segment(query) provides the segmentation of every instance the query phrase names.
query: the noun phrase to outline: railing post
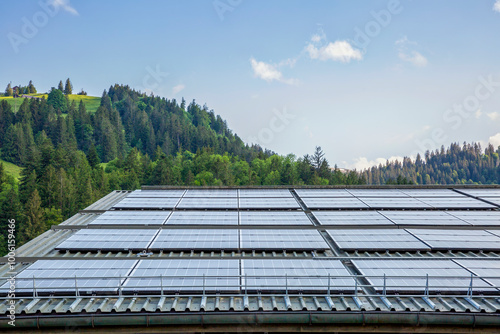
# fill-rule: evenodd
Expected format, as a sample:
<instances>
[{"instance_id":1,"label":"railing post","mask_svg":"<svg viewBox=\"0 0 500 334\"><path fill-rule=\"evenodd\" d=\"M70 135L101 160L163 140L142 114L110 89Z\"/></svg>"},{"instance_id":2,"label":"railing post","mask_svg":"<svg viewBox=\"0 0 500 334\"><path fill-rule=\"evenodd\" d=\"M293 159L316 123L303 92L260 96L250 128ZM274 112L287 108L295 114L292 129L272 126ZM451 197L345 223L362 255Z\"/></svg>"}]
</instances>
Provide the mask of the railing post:
<instances>
[{"instance_id":1,"label":"railing post","mask_svg":"<svg viewBox=\"0 0 500 334\"><path fill-rule=\"evenodd\" d=\"M383 295L386 296L386 275L384 272L383 281Z\"/></svg>"},{"instance_id":2,"label":"railing post","mask_svg":"<svg viewBox=\"0 0 500 334\"><path fill-rule=\"evenodd\" d=\"M205 294L205 272L203 275L203 297Z\"/></svg>"},{"instance_id":3,"label":"railing post","mask_svg":"<svg viewBox=\"0 0 500 334\"><path fill-rule=\"evenodd\" d=\"M359 296L358 295L358 282L357 275L356 273L354 277L355 281L355 297Z\"/></svg>"},{"instance_id":4,"label":"railing post","mask_svg":"<svg viewBox=\"0 0 500 334\"><path fill-rule=\"evenodd\" d=\"M330 284L331 276L329 272L328 275L328 289L327 293L328 291L328 296L330 296Z\"/></svg>"},{"instance_id":5,"label":"railing post","mask_svg":"<svg viewBox=\"0 0 500 334\"><path fill-rule=\"evenodd\" d=\"M35 280L35 276L33 275L33 298L36 298L37 296L36 287Z\"/></svg>"},{"instance_id":6,"label":"railing post","mask_svg":"<svg viewBox=\"0 0 500 334\"><path fill-rule=\"evenodd\" d=\"M429 276L427 272L426 276L426 280L425 295L428 296L429 294Z\"/></svg>"},{"instance_id":7,"label":"railing post","mask_svg":"<svg viewBox=\"0 0 500 334\"><path fill-rule=\"evenodd\" d=\"M285 273L285 280L286 294L288 297L288 284L287 273Z\"/></svg>"},{"instance_id":8,"label":"railing post","mask_svg":"<svg viewBox=\"0 0 500 334\"><path fill-rule=\"evenodd\" d=\"M164 295L163 290L163 278L161 273L160 276L160 282L161 292L161 296L162 296Z\"/></svg>"},{"instance_id":9,"label":"railing post","mask_svg":"<svg viewBox=\"0 0 500 334\"><path fill-rule=\"evenodd\" d=\"M77 275L75 275L75 291L76 297L79 297L79 292L77 282Z\"/></svg>"},{"instance_id":10,"label":"railing post","mask_svg":"<svg viewBox=\"0 0 500 334\"><path fill-rule=\"evenodd\" d=\"M119 275L118 286L118 291L120 297L122 294L121 279L121 272Z\"/></svg>"},{"instance_id":11,"label":"railing post","mask_svg":"<svg viewBox=\"0 0 500 334\"><path fill-rule=\"evenodd\" d=\"M471 277L469 286L467 295L471 297L472 297L473 291L473 275L471 272Z\"/></svg>"}]
</instances>

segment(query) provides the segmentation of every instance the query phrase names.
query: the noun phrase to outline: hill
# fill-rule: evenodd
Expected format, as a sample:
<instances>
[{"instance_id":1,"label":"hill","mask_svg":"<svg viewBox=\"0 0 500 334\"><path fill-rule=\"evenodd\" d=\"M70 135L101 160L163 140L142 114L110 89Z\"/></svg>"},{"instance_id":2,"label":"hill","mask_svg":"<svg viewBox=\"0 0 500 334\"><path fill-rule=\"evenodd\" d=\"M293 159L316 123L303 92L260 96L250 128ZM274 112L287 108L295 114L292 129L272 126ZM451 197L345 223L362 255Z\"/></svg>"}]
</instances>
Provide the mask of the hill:
<instances>
[{"instance_id":1,"label":"hill","mask_svg":"<svg viewBox=\"0 0 500 334\"><path fill-rule=\"evenodd\" d=\"M8 174L12 175L15 179L19 179L22 168L16 165L6 161L0 159L0 163L3 163L4 171Z\"/></svg>"},{"instance_id":2,"label":"hill","mask_svg":"<svg viewBox=\"0 0 500 334\"><path fill-rule=\"evenodd\" d=\"M85 105L87 111L92 112L92 113L96 111L100 104L100 97L82 95L71 94L67 96L71 104L74 100L78 105L82 100ZM20 106L25 98L19 97L21 98L16 98L10 97L0 96L0 103L3 99L12 106L14 112L17 112ZM47 99L48 94L44 93L40 93L36 94L24 94L27 95Z\"/></svg>"}]
</instances>

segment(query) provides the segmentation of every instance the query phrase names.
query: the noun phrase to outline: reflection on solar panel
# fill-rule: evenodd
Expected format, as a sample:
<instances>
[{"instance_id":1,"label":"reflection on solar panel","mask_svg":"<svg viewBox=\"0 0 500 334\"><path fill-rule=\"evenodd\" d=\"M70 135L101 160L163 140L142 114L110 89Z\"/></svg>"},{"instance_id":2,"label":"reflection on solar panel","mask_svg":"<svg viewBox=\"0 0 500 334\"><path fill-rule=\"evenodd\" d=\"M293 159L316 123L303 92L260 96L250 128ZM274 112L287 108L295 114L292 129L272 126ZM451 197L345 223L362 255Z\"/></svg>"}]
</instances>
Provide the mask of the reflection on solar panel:
<instances>
[{"instance_id":1,"label":"reflection on solar panel","mask_svg":"<svg viewBox=\"0 0 500 334\"><path fill-rule=\"evenodd\" d=\"M238 249L238 230L234 229L206 229L202 230L182 229L162 229L150 247L151 250L223 250Z\"/></svg>"},{"instance_id":2,"label":"reflection on solar panel","mask_svg":"<svg viewBox=\"0 0 500 334\"><path fill-rule=\"evenodd\" d=\"M382 215L375 211L314 211L313 214L318 220L321 225L384 225L393 226L394 224L389 220Z\"/></svg>"},{"instance_id":3,"label":"reflection on solar panel","mask_svg":"<svg viewBox=\"0 0 500 334\"><path fill-rule=\"evenodd\" d=\"M126 197L129 198L179 198L184 194L185 190L135 190Z\"/></svg>"},{"instance_id":4,"label":"reflection on solar panel","mask_svg":"<svg viewBox=\"0 0 500 334\"><path fill-rule=\"evenodd\" d=\"M498 189L459 189L460 192L465 193L471 196L483 198L481 197L500 197L500 190Z\"/></svg>"},{"instance_id":5,"label":"reflection on solar panel","mask_svg":"<svg viewBox=\"0 0 500 334\"><path fill-rule=\"evenodd\" d=\"M448 229L444 230L433 229L429 230L421 229L413 229L408 231L424 242L431 246L433 250L446 250L450 249L455 250L500 250L500 238L485 231L477 230L452 230Z\"/></svg>"},{"instance_id":6,"label":"reflection on solar panel","mask_svg":"<svg viewBox=\"0 0 500 334\"><path fill-rule=\"evenodd\" d=\"M398 208L419 209L426 209L431 208L431 206L415 198L405 197L384 198L370 197L364 197L359 199L371 208L378 209L394 209Z\"/></svg>"},{"instance_id":7,"label":"reflection on solar panel","mask_svg":"<svg viewBox=\"0 0 500 334\"><path fill-rule=\"evenodd\" d=\"M180 198L141 198L137 197L129 198L131 197L126 197L118 203L114 205L114 208L121 209L173 209L176 205Z\"/></svg>"},{"instance_id":8,"label":"reflection on solar panel","mask_svg":"<svg viewBox=\"0 0 500 334\"><path fill-rule=\"evenodd\" d=\"M471 208L469 209L486 208L495 208L495 206L476 199L467 197L461 198L450 198L438 197L434 198L432 197L424 198L418 197L419 200L435 208L444 209L450 209L454 208L461 209L466 209Z\"/></svg>"},{"instance_id":9,"label":"reflection on solar panel","mask_svg":"<svg viewBox=\"0 0 500 334\"><path fill-rule=\"evenodd\" d=\"M408 197L410 196L396 189L348 189L347 191L353 195L357 197L394 197L401 198Z\"/></svg>"},{"instance_id":10,"label":"reflection on solar panel","mask_svg":"<svg viewBox=\"0 0 500 334\"><path fill-rule=\"evenodd\" d=\"M264 198L255 198L247 197L243 198L239 197L239 207L243 209L300 209L300 207L296 200L292 197L288 198L276 198L272 197Z\"/></svg>"},{"instance_id":11,"label":"reflection on solar panel","mask_svg":"<svg viewBox=\"0 0 500 334\"><path fill-rule=\"evenodd\" d=\"M244 259L242 262L242 275L244 275L242 282L242 289L246 288L250 291L260 290L267 291L284 291L286 286L290 290L315 291L313 290L326 291L329 285L332 291L354 291L354 279L347 277L337 277L340 276L349 276L350 274L339 260L288 259L279 260L275 259L257 260L259 259ZM310 276L308 277L293 277L295 276ZM328 275L330 275L330 282L328 282ZM279 277L269 277L271 276L281 276ZM287 275L286 280L283 276Z\"/></svg>"},{"instance_id":12,"label":"reflection on solar panel","mask_svg":"<svg viewBox=\"0 0 500 334\"><path fill-rule=\"evenodd\" d=\"M449 189L401 189L400 191L410 196L415 197L464 197L466 196L459 193Z\"/></svg>"},{"instance_id":13,"label":"reflection on solar panel","mask_svg":"<svg viewBox=\"0 0 500 334\"><path fill-rule=\"evenodd\" d=\"M33 276L35 281L35 287L38 293L54 293L71 291L75 291L75 275L77 278L77 286L80 291L94 291L103 292L108 291L112 292L117 290L123 279L120 281L119 276L125 276L135 264L138 260L125 260L40 260L18 274L16 278L16 292L20 293L33 291ZM0 287L0 292L5 292L7 289L7 283Z\"/></svg>"},{"instance_id":14,"label":"reflection on solar panel","mask_svg":"<svg viewBox=\"0 0 500 334\"><path fill-rule=\"evenodd\" d=\"M241 249L256 249L269 250L273 249L288 250L313 250L328 249L329 247L317 230L284 230L262 229L245 229L240 231Z\"/></svg>"},{"instance_id":15,"label":"reflection on solar panel","mask_svg":"<svg viewBox=\"0 0 500 334\"><path fill-rule=\"evenodd\" d=\"M222 189L189 189L184 196L184 197L189 198L204 198L213 197L232 198L236 198L237 196L237 191L236 189L232 190Z\"/></svg>"},{"instance_id":16,"label":"reflection on solar panel","mask_svg":"<svg viewBox=\"0 0 500 334\"><path fill-rule=\"evenodd\" d=\"M57 246L56 249L63 250L145 250L157 232L155 229L136 229L132 230L110 229L85 229L77 232Z\"/></svg>"},{"instance_id":17,"label":"reflection on solar panel","mask_svg":"<svg viewBox=\"0 0 500 334\"><path fill-rule=\"evenodd\" d=\"M464 225L469 226L469 224L458 218L452 215L456 212L452 212L448 213L443 211L382 211L381 214L388 218L398 225L430 225L434 226L445 225Z\"/></svg>"},{"instance_id":18,"label":"reflection on solar panel","mask_svg":"<svg viewBox=\"0 0 500 334\"><path fill-rule=\"evenodd\" d=\"M482 225L495 226L500 226L500 211L451 211L448 213L452 216L456 217L476 226Z\"/></svg>"},{"instance_id":19,"label":"reflection on solar panel","mask_svg":"<svg viewBox=\"0 0 500 334\"><path fill-rule=\"evenodd\" d=\"M419 250L423 251L430 250L430 247L420 241L406 231L397 229L387 229L383 230L373 229L364 230L360 229L354 229L346 230L340 229L338 230L327 230L327 232L341 249L350 251L351 250L371 250L375 251L394 250L408 250L412 251Z\"/></svg>"},{"instance_id":20,"label":"reflection on solar panel","mask_svg":"<svg viewBox=\"0 0 500 334\"><path fill-rule=\"evenodd\" d=\"M311 221L308 218L303 212L293 211L278 212L268 211L240 211L240 221L241 225L312 225Z\"/></svg>"},{"instance_id":21,"label":"reflection on solar panel","mask_svg":"<svg viewBox=\"0 0 500 334\"><path fill-rule=\"evenodd\" d=\"M125 211L108 211L104 213L98 217L93 221L88 224L90 225L162 225L170 213L170 211L132 211L127 210Z\"/></svg>"},{"instance_id":22,"label":"reflection on solar panel","mask_svg":"<svg viewBox=\"0 0 500 334\"><path fill-rule=\"evenodd\" d=\"M202 291L204 286L206 291L213 291L217 290L228 291L240 290L239 269L239 261L230 259L226 260L198 259L168 259L166 260L141 260L125 283L123 290L154 291L160 291L162 288L165 292L188 291ZM140 278L140 276L155 276L148 278Z\"/></svg>"},{"instance_id":23,"label":"reflection on solar panel","mask_svg":"<svg viewBox=\"0 0 500 334\"><path fill-rule=\"evenodd\" d=\"M483 277L484 280L496 287L500 287L500 279L498 278L500 271L500 260L476 259L472 259L468 260L455 260L453 261L464 267L478 276Z\"/></svg>"},{"instance_id":24,"label":"reflection on solar panel","mask_svg":"<svg viewBox=\"0 0 500 334\"><path fill-rule=\"evenodd\" d=\"M237 209L238 205L237 197L232 198L218 197L198 198L194 197L188 198L184 197L180 202L177 207L181 209Z\"/></svg>"},{"instance_id":25,"label":"reflection on solar panel","mask_svg":"<svg viewBox=\"0 0 500 334\"><path fill-rule=\"evenodd\" d=\"M426 285L426 275L429 274L429 291L435 292L440 291L467 291L469 287L471 278L471 273L461 267L451 260L415 260L411 259L399 260L378 260L352 260L353 264L358 268L363 275L374 276L378 277L368 277L367 279L375 288L379 292L383 290L384 282L383 275L386 274L386 286L388 291L410 292L411 291L425 291ZM475 278L472 283L476 290L492 290L489 284L479 278Z\"/></svg>"},{"instance_id":26,"label":"reflection on solar panel","mask_svg":"<svg viewBox=\"0 0 500 334\"><path fill-rule=\"evenodd\" d=\"M240 189L239 192L239 196L240 198L244 197L248 197L265 198L272 197L287 198L285 197L291 198L293 197L289 190L287 189Z\"/></svg>"},{"instance_id":27,"label":"reflection on solar panel","mask_svg":"<svg viewBox=\"0 0 500 334\"><path fill-rule=\"evenodd\" d=\"M303 198L306 197L355 197L345 189L295 189L295 191L299 197Z\"/></svg>"},{"instance_id":28,"label":"reflection on solar panel","mask_svg":"<svg viewBox=\"0 0 500 334\"><path fill-rule=\"evenodd\" d=\"M342 208L351 209L357 208L362 209L369 207L357 198L338 198L302 198L303 201L308 208L313 209L344 209Z\"/></svg>"},{"instance_id":29,"label":"reflection on solar panel","mask_svg":"<svg viewBox=\"0 0 500 334\"><path fill-rule=\"evenodd\" d=\"M174 211L165 224L169 225L238 225L238 212L234 211Z\"/></svg>"}]
</instances>

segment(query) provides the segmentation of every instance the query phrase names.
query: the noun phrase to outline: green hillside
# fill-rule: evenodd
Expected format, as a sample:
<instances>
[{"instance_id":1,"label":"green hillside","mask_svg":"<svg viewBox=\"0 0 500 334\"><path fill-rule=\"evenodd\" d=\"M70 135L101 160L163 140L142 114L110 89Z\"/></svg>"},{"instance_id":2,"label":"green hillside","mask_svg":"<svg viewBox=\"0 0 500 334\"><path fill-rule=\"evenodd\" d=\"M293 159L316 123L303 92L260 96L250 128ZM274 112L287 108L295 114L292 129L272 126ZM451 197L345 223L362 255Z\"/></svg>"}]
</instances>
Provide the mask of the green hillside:
<instances>
[{"instance_id":1,"label":"green hillside","mask_svg":"<svg viewBox=\"0 0 500 334\"><path fill-rule=\"evenodd\" d=\"M19 179L21 170L22 168L16 165L6 161L0 159L0 163L3 163L4 169L5 172L13 176L17 179Z\"/></svg>"},{"instance_id":2,"label":"green hillside","mask_svg":"<svg viewBox=\"0 0 500 334\"><path fill-rule=\"evenodd\" d=\"M96 111L100 104L100 97L89 96L83 95L70 94L68 97L70 101L75 101L77 106L82 99L86 107L86 110L92 113ZM16 113L18 109L22 103L24 99L22 98L16 98L10 97L0 96L0 100L4 99L10 104ZM28 95L42 98L43 97L47 98L48 94L41 93L39 94L25 94Z\"/></svg>"}]
</instances>

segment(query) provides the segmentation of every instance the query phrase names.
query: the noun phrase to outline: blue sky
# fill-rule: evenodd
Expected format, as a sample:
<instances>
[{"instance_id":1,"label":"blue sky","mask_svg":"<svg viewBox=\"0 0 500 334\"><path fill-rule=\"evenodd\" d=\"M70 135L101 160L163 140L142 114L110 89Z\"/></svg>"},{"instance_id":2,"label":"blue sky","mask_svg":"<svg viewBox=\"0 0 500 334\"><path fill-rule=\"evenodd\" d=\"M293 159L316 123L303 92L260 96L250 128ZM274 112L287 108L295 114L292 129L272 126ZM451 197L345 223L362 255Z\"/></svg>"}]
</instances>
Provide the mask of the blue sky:
<instances>
[{"instance_id":1,"label":"blue sky","mask_svg":"<svg viewBox=\"0 0 500 334\"><path fill-rule=\"evenodd\" d=\"M330 163L349 168L361 168L391 158L411 155L455 142L473 141L500 145L500 0L464 1L408 1L402 0L366 1L261 1L251 0L163 1L109 1L44 0L40 1L4 1L0 6L0 74L1 84L26 84L31 79L40 91L46 91L69 76L76 90L84 89L91 95L100 96L110 85L118 83L169 98L192 100L207 106L228 121L229 126L247 142L254 142L282 154L294 153L298 156L312 152L317 144L323 148Z\"/></svg>"}]
</instances>

